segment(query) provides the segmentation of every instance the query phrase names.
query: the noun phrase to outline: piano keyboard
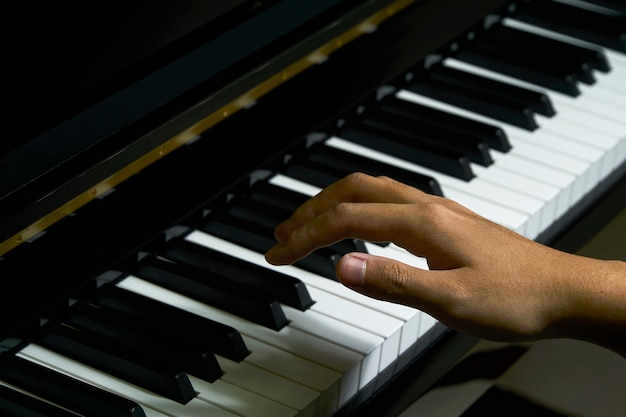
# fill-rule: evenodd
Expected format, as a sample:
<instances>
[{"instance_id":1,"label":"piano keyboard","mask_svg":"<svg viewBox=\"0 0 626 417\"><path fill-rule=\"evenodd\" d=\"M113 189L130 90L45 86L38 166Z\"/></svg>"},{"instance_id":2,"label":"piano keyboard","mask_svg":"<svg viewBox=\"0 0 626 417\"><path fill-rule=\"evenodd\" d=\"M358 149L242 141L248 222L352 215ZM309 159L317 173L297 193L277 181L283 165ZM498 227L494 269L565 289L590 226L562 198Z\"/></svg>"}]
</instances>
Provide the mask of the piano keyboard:
<instances>
[{"instance_id":1,"label":"piano keyboard","mask_svg":"<svg viewBox=\"0 0 626 417\"><path fill-rule=\"evenodd\" d=\"M394 245L347 241L315 252L310 258L292 266L277 267L267 264L262 256L272 243L271 228L303 200L352 170L389 175L430 192L450 197L486 217L532 239L537 239L598 185L623 168L626 160L626 50L623 15L600 31L591 15L603 7L564 2L546 2L556 10L576 4L594 29L574 30L565 17L540 25L532 8L503 19L474 41L428 68L417 64L395 83L380 89L387 94L376 103L364 105L327 130L313 133L306 153L290 155L281 170L265 174L243 193L235 194L221 206L207 207L200 228L176 228L158 250L149 253L131 270L113 271L88 302L75 302L72 314L45 323L38 340L21 347L18 340L5 340L5 347L15 344L17 353L0 353L0 409L4 415L113 416L318 416L349 415L442 337L448 330L431 316L411 308L371 299L345 288L334 279L334 262L346 251L362 250L427 269L427 262ZM180 329L203 329L186 335ZM152 346L142 352L136 346Z\"/></svg>"}]
</instances>

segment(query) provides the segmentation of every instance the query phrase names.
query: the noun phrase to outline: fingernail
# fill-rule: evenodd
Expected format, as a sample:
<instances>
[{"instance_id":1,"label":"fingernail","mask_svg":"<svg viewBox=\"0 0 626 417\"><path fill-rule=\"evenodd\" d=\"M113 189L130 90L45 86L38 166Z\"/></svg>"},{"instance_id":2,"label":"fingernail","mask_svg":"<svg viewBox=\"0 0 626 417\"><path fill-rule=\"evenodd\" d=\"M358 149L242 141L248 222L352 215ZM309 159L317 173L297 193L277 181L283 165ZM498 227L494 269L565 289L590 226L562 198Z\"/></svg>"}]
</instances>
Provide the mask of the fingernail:
<instances>
[{"instance_id":1,"label":"fingernail","mask_svg":"<svg viewBox=\"0 0 626 417\"><path fill-rule=\"evenodd\" d=\"M341 268L341 279L342 283L348 286L359 286L363 284L365 275L366 267L366 260L347 255L349 256L343 260Z\"/></svg>"}]
</instances>

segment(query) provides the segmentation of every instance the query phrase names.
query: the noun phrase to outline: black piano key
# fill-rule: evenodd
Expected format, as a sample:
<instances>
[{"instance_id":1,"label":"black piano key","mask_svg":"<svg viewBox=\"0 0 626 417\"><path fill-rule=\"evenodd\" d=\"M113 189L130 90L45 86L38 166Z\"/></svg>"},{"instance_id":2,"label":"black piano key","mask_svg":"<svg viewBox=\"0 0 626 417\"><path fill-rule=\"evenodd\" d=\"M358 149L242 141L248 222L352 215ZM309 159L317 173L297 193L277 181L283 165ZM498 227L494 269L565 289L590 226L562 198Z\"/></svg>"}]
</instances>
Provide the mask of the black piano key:
<instances>
[{"instance_id":1,"label":"black piano key","mask_svg":"<svg viewBox=\"0 0 626 417\"><path fill-rule=\"evenodd\" d=\"M327 165L300 158L291 160L288 165L287 164L283 170L284 174L290 177L321 188L324 188L339 180L344 177L345 172L341 167Z\"/></svg>"},{"instance_id":2,"label":"black piano key","mask_svg":"<svg viewBox=\"0 0 626 417\"><path fill-rule=\"evenodd\" d=\"M416 103L405 100L392 96L387 96L380 101L379 108L384 111L395 113L414 118L424 123L430 123L440 128L445 132L458 132L473 136L480 140L485 140L488 145L493 149L503 152L508 152L512 147L504 130L498 126L470 119Z\"/></svg>"},{"instance_id":3,"label":"black piano key","mask_svg":"<svg viewBox=\"0 0 626 417\"><path fill-rule=\"evenodd\" d=\"M186 349L180 349L169 343L165 343L154 337L139 323L113 311L80 301L74 304L63 318L63 322L75 328L113 340L125 346L128 351L139 350L139 355L150 355L172 367L179 367L183 371L212 383L220 378L223 373L217 360L212 352L197 353Z\"/></svg>"},{"instance_id":4,"label":"black piano key","mask_svg":"<svg viewBox=\"0 0 626 417\"><path fill-rule=\"evenodd\" d=\"M155 361L149 356L139 354L118 343L113 342L106 338L96 336L63 324L55 322L49 322L43 327L37 343L51 350L150 391L177 402L185 404L195 397L196 393L186 373L176 369L171 369L163 362Z\"/></svg>"},{"instance_id":5,"label":"black piano key","mask_svg":"<svg viewBox=\"0 0 626 417\"><path fill-rule=\"evenodd\" d=\"M293 213L298 207L306 202L310 198L308 195L273 184L267 181L257 181L252 185L247 193L253 199L285 208L288 212Z\"/></svg>"},{"instance_id":6,"label":"black piano key","mask_svg":"<svg viewBox=\"0 0 626 417\"><path fill-rule=\"evenodd\" d=\"M244 286L252 291L266 295L271 298L302 311L306 310L314 303L304 283L296 278L240 259L235 257L181 238L174 238L168 242L167 247L162 251L162 256L177 262L188 264L208 272L225 277L239 286Z\"/></svg>"},{"instance_id":7,"label":"black piano key","mask_svg":"<svg viewBox=\"0 0 626 417\"><path fill-rule=\"evenodd\" d=\"M342 127L339 136L344 139L385 153L452 176L467 181L471 180L475 175L472 171L468 157L464 153L443 148L439 146L415 143L412 137L388 131L384 129L369 126L356 122L350 122Z\"/></svg>"},{"instance_id":8,"label":"black piano key","mask_svg":"<svg viewBox=\"0 0 626 417\"><path fill-rule=\"evenodd\" d=\"M401 134L410 136L420 143L440 145L448 149L466 154L470 161L485 166L490 166L493 162L487 142L468 135L464 135L460 133L450 133L444 137L442 130L430 124L421 122L412 118L394 113L375 110L371 110L363 115L361 121L364 125L380 128Z\"/></svg>"},{"instance_id":9,"label":"black piano key","mask_svg":"<svg viewBox=\"0 0 626 417\"><path fill-rule=\"evenodd\" d=\"M105 285L100 287L92 302L97 305L122 314L132 320L139 322L149 333L166 340L181 348L189 348L198 353L210 351L237 362L243 360L249 353L241 334L235 329L224 324L191 313L152 299L112 285Z\"/></svg>"},{"instance_id":10,"label":"black piano key","mask_svg":"<svg viewBox=\"0 0 626 417\"><path fill-rule=\"evenodd\" d=\"M557 74L569 74L575 77L579 81L588 84L592 84L596 82L592 65L576 57L570 56L561 52L558 44L553 48L549 48L547 42L545 45L541 36L536 39L522 40L520 41L508 31L499 31L500 26L495 26L478 42L500 51L503 56L514 57L518 62L522 61L528 65L544 71L551 71Z\"/></svg>"},{"instance_id":11,"label":"black piano key","mask_svg":"<svg viewBox=\"0 0 626 417\"><path fill-rule=\"evenodd\" d=\"M290 215L295 210L302 204L310 198L306 195L283 187L277 186L266 181L257 181L251 188L247 194L252 200L269 205L279 207L284 210ZM340 256L344 255L351 252L367 252L367 249L363 241L352 239L345 239L328 247L333 250ZM345 171L339 176L334 177L332 181L321 187L324 187L348 174Z\"/></svg>"},{"instance_id":12,"label":"black piano key","mask_svg":"<svg viewBox=\"0 0 626 417\"><path fill-rule=\"evenodd\" d=\"M554 59L565 59L580 64L587 63L591 68L607 74L611 69L610 63L604 52L599 48L586 47L550 38L529 32L502 25L498 25L490 28L490 35L501 39L505 39L517 46L525 45L537 51L553 54Z\"/></svg>"},{"instance_id":13,"label":"black piano key","mask_svg":"<svg viewBox=\"0 0 626 417\"><path fill-rule=\"evenodd\" d=\"M70 411L61 407L15 390L0 384L0 415L4 417L80 417L80 415Z\"/></svg>"},{"instance_id":14,"label":"black piano key","mask_svg":"<svg viewBox=\"0 0 626 417\"><path fill-rule=\"evenodd\" d=\"M276 226L288 218L292 213L288 207L283 207L277 203L265 202L245 196L239 196L230 200L228 204L223 211L232 216L248 220L257 224L262 227L266 228L268 235L273 235L273 231Z\"/></svg>"},{"instance_id":15,"label":"black piano key","mask_svg":"<svg viewBox=\"0 0 626 417\"><path fill-rule=\"evenodd\" d=\"M552 68L534 61L530 61L523 57L516 55L517 51L513 51L500 47L496 47L476 38L468 47L459 52L455 57L460 60L479 66L483 67L515 77L573 97L580 95L580 90L577 84L577 79L570 71Z\"/></svg>"},{"instance_id":16,"label":"black piano key","mask_svg":"<svg viewBox=\"0 0 626 417\"><path fill-rule=\"evenodd\" d=\"M212 215L202 227L202 230L210 234L231 242L259 253L264 253L276 244L275 240L266 234L266 230L251 222L226 216ZM306 270L331 279L336 279L335 266L335 260L316 251L294 263L294 265Z\"/></svg>"},{"instance_id":17,"label":"black piano key","mask_svg":"<svg viewBox=\"0 0 626 417\"><path fill-rule=\"evenodd\" d=\"M482 93L482 92L439 80L435 78L427 77L423 79L417 80L408 87L410 91L436 99L460 107L482 114L488 117L508 123L530 131L536 130L539 127L534 118L532 110L525 104L510 99L505 97L500 97Z\"/></svg>"},{"instance_id":18,"label":"black piano key","mask_svg":"<svg viewBox=\"0 0 626 417\"><path fill-rule=\"evenodd\" d=\"M145 417L145 411L135 402L83 382L22 358L14 356L8 353L1 353L0 358L0 379L16 387L81 415L97 417L125 416L132 417Z\"/></svg>"},{"instance_id":19,"label":"black piano key","mask_svg":"<svg viewBox=\"0 0 626 417\"><path fill-rule=\"evenodd\" d=\"M600 6L626 15L626 3L622 0L586 0L586 2Z\"/></svg>"},{"instance_id":20,"label":"black piano key","mask_svg":"<svg viewBox=\"0 0 626 417\"><path fill-rule=\"evenodd\" d=\"M153 258L145 258L138 266L134 274L136 276L180 294L228 312L274 330L280 330L289 323L280 304L265 294L252 291L244 286L240 285L224 276L184 264L175 263Z\"/></svg>"},{"instance_id":21,"label":"black piano key","mask_svg":"<svg viewBox=\"0 0 626 417\"><path fill-rule=\"evenodd\" d=\"M611 10L619 13L626 14L626 3L622 0L586 0L587 3L591 3Z\"/></svg>"},{"instance_id":22,"label":"black piano key","mask_svg":"<svg viewBox=\"0 0 626 417\"><path fill-rule=\"evenodd\" d=\"M514 17L519 20L574 37L582 39L621 52L626 52L626 18L623 14L609 15L554 1L534 1L521 6Z\"/></svg>"},{"instance_id":23,"label":"black piano key","mask_svg":"<svg viewBox=\"0 0 626 417\"><path fill-rule=\"evenodd\" d=\"M440 196L444 196L440 185L436 179L430 176L407 170L336 148L328 146L323 143L319 143L310 148L304 157L308 160L311 166L315 166L317 170L330 174L333 181L329 182L323 182L317 186L325 187L333 182L335 178L342 178L353 172L362 172L374 176L386 176L410 185L427 193Z\"/></svg>"},{"instance_id":24,"label":"black piano key","mask_svg":"<svg viewBox=\"0 0 626 417\"><path fill-rule=\"evenodd\" d=\"M328 247L336 252L339 257L349 253L360 252L367 253L367 249L363 241L356 239L345 239Z\"/></svg>"},{"instance_id":25,"label":"black piano key","mask_svg":"<svg viewBox=\"0 0 626 417\"><path fill-rule=\"evenodd\" d=\"M245 221L249 221L255 223L260 227L265 228L264 235L273 235L273 231L277 225L289 217L293 213L286 208L274 203L263 202L247 196L240 196L230 200L228 206L223 210L229 215ZM316 252L335 259L347 253L356 251L365 252L365 247L362 243L352 239L347 239L316 250Z\"/></svg>"},{"instance_id":26,"label":"black piano key","mask_svg":"<svg viewBox=\"0 0 626 417\"><path fill-rule=\"evenodd\" d=\"M441 81L454 85L459 86L468 94L472 95L477 94L488 98L492 97L520 103L537 113L549 117L555 116L556 112L548 95L542 92L531 90L504 82L487 78L452 68L442 66L432 67L429 73L429 77L435 78Z\"/></svg>"}]
</instances>

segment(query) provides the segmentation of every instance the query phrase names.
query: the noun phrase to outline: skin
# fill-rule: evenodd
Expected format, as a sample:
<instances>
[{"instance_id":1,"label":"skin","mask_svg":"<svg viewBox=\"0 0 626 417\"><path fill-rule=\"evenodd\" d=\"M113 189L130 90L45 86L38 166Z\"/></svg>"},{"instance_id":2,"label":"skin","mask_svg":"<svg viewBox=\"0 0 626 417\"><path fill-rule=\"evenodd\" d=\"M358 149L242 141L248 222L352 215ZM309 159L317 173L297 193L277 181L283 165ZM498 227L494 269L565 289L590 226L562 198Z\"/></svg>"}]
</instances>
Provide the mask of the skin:
<instances>
[{"instance_id":1,"label":"skin","mask_svg":"<svg viewBox=\"0 0 626 417\"><path fill-rule=\"evenodd\" d=\"M359 173L354 173L328 187L305 203L274 230L277 244L266 253L266 260L273 265L291 264L317 249L348 238L382 242L390 241L427 260L429 270L416 268L391 259L360 253L345 254L337 265L337 277L344 285L368 296L412 306L428 313L452 329L490 340L512 342L526 342L549 338L573 338L598 344L626 357L626 262L587 258L559 251L526 238L486 219L449 199L431 195L386 177L374 177Z\"/></svg>"}]
</instances>

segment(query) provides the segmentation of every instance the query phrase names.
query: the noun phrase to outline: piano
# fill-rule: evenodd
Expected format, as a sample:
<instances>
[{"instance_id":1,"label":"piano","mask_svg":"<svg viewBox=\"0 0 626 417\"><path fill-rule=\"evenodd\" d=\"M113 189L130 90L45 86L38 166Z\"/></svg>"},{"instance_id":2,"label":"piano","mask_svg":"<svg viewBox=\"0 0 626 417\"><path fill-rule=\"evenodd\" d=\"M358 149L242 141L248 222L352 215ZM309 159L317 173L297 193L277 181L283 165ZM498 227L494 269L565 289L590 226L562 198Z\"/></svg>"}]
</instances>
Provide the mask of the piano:
<instances>
[{"instance_id":1,"label":"piano","mask_svg":"<svg viewBox=\"0 0 626 417\"><path fill-rule=\"evenodd\" d=\"M217 6L216 2L136 2L131 5L92 4L70 14L57 5L17 6L10 13L29 22L18 29L19 48L9 48L10 80L18 94L9 93L7 125L12 127L0 150L0 407L2 415L55 416L396 416L440 377L478 340L455 332L419 310L367 298L342 287L333 277L334 262L346 251L370 251L427 269L427 262L393 245L349 240L315 252L293 266L274 267L264 262L263 253L272 242L271 228L303 200L352 170L391 176L429 192L452 198L485 216L538 242L574 250L580 242L564 241L596 206L612 201L594 225L608 223L607 214L623 210L626 163L626 8L618 0L380 0L258 1L240 0Z\"/></svg>"}]
</instances>

